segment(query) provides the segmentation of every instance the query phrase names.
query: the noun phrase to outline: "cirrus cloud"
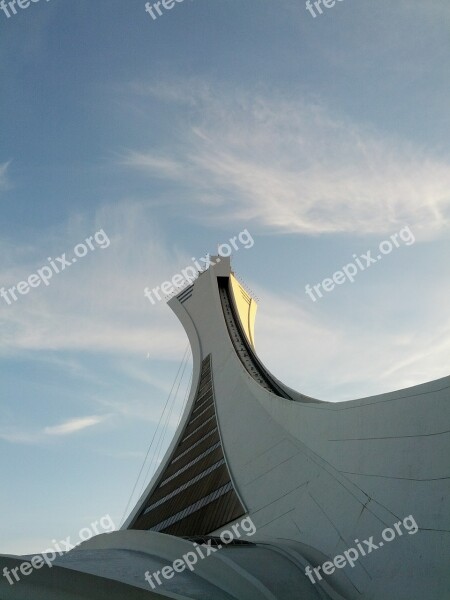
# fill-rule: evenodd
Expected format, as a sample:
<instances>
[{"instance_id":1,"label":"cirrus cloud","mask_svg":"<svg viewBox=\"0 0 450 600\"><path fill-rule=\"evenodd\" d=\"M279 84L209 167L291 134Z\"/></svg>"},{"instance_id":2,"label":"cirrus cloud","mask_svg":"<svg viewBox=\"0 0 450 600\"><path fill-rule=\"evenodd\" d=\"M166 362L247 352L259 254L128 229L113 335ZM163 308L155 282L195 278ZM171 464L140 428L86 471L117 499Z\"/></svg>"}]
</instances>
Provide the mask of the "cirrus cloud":
<instances>
[{"instance_id":1,"label":"cirrus cloud","mask_svg":"<svg viewBox=\"0 0 450 600\"><path fill-rule=\"evenodd\" d=\"M447 161L405 140L379 132L368 126L335 114L317 100L301 98L291 99L267 93L254 94L234 90L232 94L223 89L191 82L183 84L135 85L132 92L168 103L184 103L192 118L181 121L179 144L169 150L129 150L122 156L122 163L152 178L164 179L175 185L182 185L184 202L188 191L189 201L197 206L196 218L211 224L245 221L273 233L295 233L312 235L335 233L366 235L391 231L407 223L417 231L420 239L437 237L448 228L450 213L450 166Z\"/></svg>"},{"instance_id":2,"label":"cirrus cloud","mask_svg":"<svg viewBox=\"0 0 450 600\"><path fill-rule=\"evenodd\" d=\"M55 426L49 426L44 429L44 433L47 435L54 435L59 436L72 434L105 421L108 417L108 415L95 415L86 417L72 419Z\"/></svg>"},{"instance_id":3,"label":"cirrus cloud","mask_svg":"<svg viewBox=\"0 0 450 600\"><path fill-rule=\"evenodd\" d=\"M8 189L9 185L8 177L7 177L10 164L11 161L6 161L8 162L0 163L0 190L3 190Z\"/></svg>"}]
</instances>

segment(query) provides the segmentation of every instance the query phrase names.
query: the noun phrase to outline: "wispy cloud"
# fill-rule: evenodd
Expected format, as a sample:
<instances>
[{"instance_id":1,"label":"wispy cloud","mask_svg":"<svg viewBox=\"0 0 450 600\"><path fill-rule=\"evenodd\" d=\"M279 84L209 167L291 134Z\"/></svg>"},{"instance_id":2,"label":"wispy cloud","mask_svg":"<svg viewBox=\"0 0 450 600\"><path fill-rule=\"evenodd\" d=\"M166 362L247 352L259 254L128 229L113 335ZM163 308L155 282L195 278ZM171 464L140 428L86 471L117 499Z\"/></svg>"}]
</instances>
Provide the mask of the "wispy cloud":
<instances>
[{"instance_id":1,"label":"wispy cloud","mask_svg":"<svg viewBox=\"0 0 450 600\"><path fill-rule=\"evenodd\" d=\"M261 291L256 284L252 284L264 301L259 311L256 330L256 345L260 356L267 366L277 377L297 391L326 401L337 401L348 400L408 387L449 375L448 357L450 352L450 320L445 302L436 302L435 296L446 297L450 291L443 281L428 298L427 306L423 304L424 317L422 322L415 321L413 326L409 323L399 323L390 315L405 310L413 312L414 299L406 307L401 296L390 305L383 301L387 291L382 288L378 293L369 288L367 300L360 300L364 315L355 307L353 313L334 312L330 315L320 312L309 311L307 303L274 294L266 289Z\"/></svg>"},{"instance_id":2,"label":"wispy cloud","mask_svg":"<svg viewBox=\"0 0 450 600\"><path fill-rule=\"evenodd\" d=\"M38 431L20 431L17 429L10 428L7 430L0 430L0 439L15 444L37 444L46 442L53 436L64 436L77 433L87 428L100 424L110 418L111 414L93 415L85 417L73 418L57 425L48 426Z\"/></svg>"},{"instance_id":3,"label":"wispy cloud","mask_svg":"<svg viewBox=\"0 0 450 600\"><path fill-rule=\"evenodd\" d=\"M8 178L8 171L11 161L6 161L8 162L0 163L0 191L8 189L10 185Z\"/></svg>"},{"instance_id":4,"label":"wispy cloud","mask_svg":"<svg viewBox=\"0 0 450 600\"><path fill-rule=\"evenodd\" d=\"M176 319L162 302L154 306L144 297L144 286L155 287L191 262L189 257L166 241L154 223L151 210L141 204L132 201L97 211L96 224L86 216L78 215L61 228L40 234L36 240L29 240L25 248L0 241L2 260L0 267L0 284L9 287L26 278L47 262L47 256L58 256L65 251L70 255L72 247L102 226L112 241L108 250L97 249L76 265L53 279L50 286L37 288L8 307L0 298L0 326L2 330L1 352L9 355L14 352L75 350L138 355L178 360L183 351L184 343Z\"/></svg>"},{"instance_id":5,"label":"wispy cloud","mask_svg":"<svg viewBox=\"0 0 450 600\"><path fill-rule=\"evenodd\" d=\"M73 419L55 426L49 426L44 429L44 434L52 436L60 436L69 435L75 433L103 422L110 417L107 415L99 415L95 416L91 416Z\"/></svg>"},{"instance_id":6,"label":"wispy cloud","mask_svg":"<svg viewBox=\"0 0 450 600\"><path fill-rule=\"evenodd\" d=\"M132 92L183 104L192 109L192 117L180 123L180 139L177 147L158 152L141 150L128 151L123 157L123 164L154 178L163 178L190 191L189 200L197 207L196 218L209 223L245 222L272 232L309 234L336 233L366 234L387 232L408 224L418 232L419 239L438 236L450 223L450 165L422 148L336 114L320 102L310 99L291 99L267 93L254 94L237 90L229 91L194 82L184 84L143 86L135 85Z\"/></svg>"},{"instance_id":7,"label":"wispy cloud","mask_svg":"<svg viewBox=\"0 0 450 600\"><path fill-rule=\"evenodd\" d=\"M0 439L13 444L35 444L40 442L43 440L43 436L41 433L37 433L21 431L17 431L11 429L7 430L0 431Z\"/></svg>"}]
</instances>

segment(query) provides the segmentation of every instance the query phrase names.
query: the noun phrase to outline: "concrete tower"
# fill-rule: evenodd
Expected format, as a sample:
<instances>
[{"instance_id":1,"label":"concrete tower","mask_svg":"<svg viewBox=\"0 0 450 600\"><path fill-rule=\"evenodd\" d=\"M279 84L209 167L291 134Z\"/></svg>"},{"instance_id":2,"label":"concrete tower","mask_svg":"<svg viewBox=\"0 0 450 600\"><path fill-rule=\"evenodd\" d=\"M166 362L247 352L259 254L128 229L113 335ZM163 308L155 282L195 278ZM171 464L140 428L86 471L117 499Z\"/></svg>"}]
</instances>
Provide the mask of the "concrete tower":
<instances>
[{"instance_id":1,"label":"concrete tower","mask_svg":"<svg viewBox=\"0 0 450 600\"><path fill-rule=\"evenodd\" d=\"M108 586L108 598L150 598L268 600L313 599L354 600L442 600L450 597L450 512L449 508L450 402L450 377L399 391L342 403L326 403L300 394L281 383L262 364L256 354L254 331L256 302L233 275L228 258L212 257L213 266L168 303L186 330L193 353L193 383L185 413L161 465L120 532L96 537L57 561L52 573L34 578L47 595L37 596L33 588L33 598L70 598L67 569L79 585L77 598L101 598L101 586ZM198 552L195 567L176 570L176 561L188 552ZM244 521L253 525L240 530L240 538L224 543L224 532L236 532ZM0 585L0 598L20 598L10 594ZM210 547L207 557L200 558L198 549ZM150 584L143 574L160 573ZM55 582L59 581L56 596L49 595ZM174 566L164 577L160 575L166 565Z\"/></svg>"}]
</instances>

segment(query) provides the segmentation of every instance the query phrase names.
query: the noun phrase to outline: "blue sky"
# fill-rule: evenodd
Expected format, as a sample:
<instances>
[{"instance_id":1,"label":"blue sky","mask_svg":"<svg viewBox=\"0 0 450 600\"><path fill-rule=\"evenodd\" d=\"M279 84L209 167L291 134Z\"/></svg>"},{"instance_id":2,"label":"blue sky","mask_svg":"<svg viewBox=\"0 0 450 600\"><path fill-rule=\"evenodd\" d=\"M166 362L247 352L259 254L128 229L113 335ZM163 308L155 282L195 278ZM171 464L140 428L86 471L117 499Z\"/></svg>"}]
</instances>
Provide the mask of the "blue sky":
<instances>
[{"instance_id":1,"label":"blue sky","mask_svg":"<svg viewBox=\"0 0 450 600\"><path fill-rule=\"evenodd\" d=\"M313 19L302 0L186 0L153 21L141 0L39 1L8 18L0 12L1 89L0 134L0 285L9 288L80 243L103 228L111 245L90 252L69 269L9 305L0 298L0 451L3 483L0 495L0 553L42 552L54 538L64 539L108 513L119 523L186 348L186 335L164 302L153 306L143 296L144 286L154 287L247 228L255 244L234 254L234 268L258 295L257 345L261 358L274 374L293 387L317 398L339 401L388 391L448 375L450 341L449 298L450 140L449 82L450 6L443 0L343 0ZM378 244L406 226L414 233L415 244L402 244L379 262L313 303L304 286L317 284L369 250L377 253ZM167 422L166 445L177 423L189 381L188 364Z\"/></svg>"}]
</instances>

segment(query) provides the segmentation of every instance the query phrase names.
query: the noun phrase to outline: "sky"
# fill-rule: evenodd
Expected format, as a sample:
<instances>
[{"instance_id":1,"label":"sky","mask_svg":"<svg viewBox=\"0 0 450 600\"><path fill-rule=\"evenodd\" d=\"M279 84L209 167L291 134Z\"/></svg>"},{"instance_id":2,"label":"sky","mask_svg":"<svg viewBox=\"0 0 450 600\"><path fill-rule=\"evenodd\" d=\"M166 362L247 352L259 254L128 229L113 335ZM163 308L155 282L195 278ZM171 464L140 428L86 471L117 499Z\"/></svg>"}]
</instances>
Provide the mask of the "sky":
<instances>
[{"instance_id":1,"label":"sky","mask_svg":"<svg viewBox=\"0 0 450 600\"><path fill-rule=\"evenodd\" d=\"M153 19L142 0L39 1L8 15L0 9L0 284L6 292L0 299L0 553L21 554L39 552L109 514L117 527L151 476L175 430L189 388L190 358L185 332L164 301L152 304L142 291L157 286L245 230L254 243L239 246L232 256L233 268L259 299L255 344L260 358L275 376L302 393L334 403L424 383L449 374L450 324L447 301L450 294L450 123L449 96L450 6L446 0L343 0L313 16L301 0L183 0ZM30 283L13 297L7 290L29 279ZM141 471L154 432L157 439Z\"/></svg>"}]
</instances>

